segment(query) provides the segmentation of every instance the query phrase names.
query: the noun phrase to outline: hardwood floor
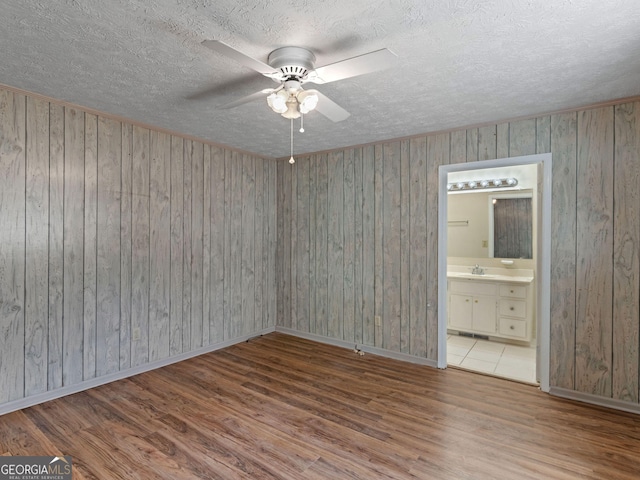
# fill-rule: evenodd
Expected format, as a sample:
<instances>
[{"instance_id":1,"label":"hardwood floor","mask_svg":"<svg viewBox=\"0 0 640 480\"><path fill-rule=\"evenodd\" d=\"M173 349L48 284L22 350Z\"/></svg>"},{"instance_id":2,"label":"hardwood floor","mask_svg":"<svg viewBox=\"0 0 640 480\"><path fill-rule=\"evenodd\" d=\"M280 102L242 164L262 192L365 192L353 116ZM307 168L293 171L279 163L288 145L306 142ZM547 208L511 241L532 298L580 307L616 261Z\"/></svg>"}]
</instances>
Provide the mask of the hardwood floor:
<instances>
[{"instance_id":1,"label":"hardwood floor","mask_svg":"<svg viewBox=\"0 0 640 480\"><path fill-rule=\"evenodd\" d=\"M452 369L443 371L370 355L360 356L351 351L274 333L206 355L0 417L0 455L72 455L75 479L232 479L236 478L329 479L341 478L386 479L422 478L435 479L570 479L636 479L640 470L640 417L551 397L534 387Z\"/></svg>"}]
</instances>

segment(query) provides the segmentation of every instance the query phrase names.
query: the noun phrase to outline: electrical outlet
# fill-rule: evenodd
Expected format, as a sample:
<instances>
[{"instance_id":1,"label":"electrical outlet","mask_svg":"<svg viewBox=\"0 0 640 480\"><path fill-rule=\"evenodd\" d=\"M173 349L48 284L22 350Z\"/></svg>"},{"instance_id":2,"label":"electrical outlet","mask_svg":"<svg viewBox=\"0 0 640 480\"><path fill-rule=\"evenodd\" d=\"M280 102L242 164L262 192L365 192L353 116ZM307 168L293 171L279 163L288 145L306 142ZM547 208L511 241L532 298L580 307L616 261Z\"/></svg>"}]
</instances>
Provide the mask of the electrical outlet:
<instances>
[{"instance_id":1,"label":"electrical outlet","mask_svg":"<svg viewBox=\"0 0 640 480\"><path fill-rule=\"evenodd\" d=\"M374 317L375 321L375 326L378 327L382 326L382 320L381 316L377 315Z\"/></svg>"},{"instance_id":2,"label":"electrical outlet","mask_svg":"<svg viewBox=\"0 0 640 480\"><path fill-rule=\"evenodd\" d=\"M482 247L484 248L488 248L488 242L487 240L483 240L482 243Z\"/></svg>"},{"instance_id":3,"label":"electrical outlet","mask_svg":"<svg viewBox=\"0 0 640 480\"><path fill-rule=\"evenodd\" d=\"M132 332L132 340L135 341L139 341L141 336L141 332L140 328L134 328Z\"/></svg>"}]
</instances>

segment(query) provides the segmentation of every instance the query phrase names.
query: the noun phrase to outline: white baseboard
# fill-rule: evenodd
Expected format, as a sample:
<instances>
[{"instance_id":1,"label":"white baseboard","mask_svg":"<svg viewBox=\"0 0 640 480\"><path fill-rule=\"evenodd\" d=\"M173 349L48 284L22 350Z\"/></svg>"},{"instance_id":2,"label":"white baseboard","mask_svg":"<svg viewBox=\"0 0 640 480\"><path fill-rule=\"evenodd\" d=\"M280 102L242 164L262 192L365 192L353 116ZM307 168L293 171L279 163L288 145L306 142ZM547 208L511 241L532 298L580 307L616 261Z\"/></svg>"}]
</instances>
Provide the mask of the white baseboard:
<instances>
[{"instance_id":1,"label":"white baseboard","mask_svg":"<svg viewBox=\"0 0 640 480\"><path fill-rule=\"evenodd\" d=\"M384 357L437 368L437 363L436 361L403 353L372 346L364 345L345 341L310 333L302 332L292 329L280 326L276 326L275 331L317 342L345 348L352 349L357 346L358 349L366 353L370 353Z\"/></svg>"},{"instance_id":2,"label":"white baseboard","mask_svg":"<svg viewBox=\"0 0 640 480\"><path fill-rule=\"evenodd\" d=\"M550 387L549 394L567 399L632 413L636 414L640 414L640 404L606 398L594 395L556 387ZM437 362L431 360L402 353L375 347L358 344L356 347L365 352L374 354L389 358L405 361L437 368ZM356 346L354 342L348 342L310 333L301 332L296 330L280 326L276 326L275 331L321 343L352 349Z\"/></svg>"},{"instance_id":3,"label":"white baseboard","mask_svg":"<svg viewBox=\"0 0 640 480\"><path fill-rule=\"evenodd\" d=\"M640 414L640 404L603 397L595 395L558 387L550 387L549 394L566 399L578 401L612 409L623 411L636 414Z\"/></svg>"},{"instance_id":4,"label":"white baseboard","mask_svg":"<svg viewBox=\"0 0 640 480\"><path fill-rule=\"evenodd\" d=\"M326 344L349 349L356 347L366 353L370 353L384 357L437 368L437 362L432 360L386 349L339 340L315 334L302 332L281 326L267 328L263 330L171 357L121 371L84 381L78 384L67 386L0 405L0 415L2 415L58 398L146 372L246 341L257 336L264 335L275 331L294 336ZM558 387L550 387L549 394L562 398L586 403L636 414L640 414L640 404L607 398L595 395Z\"/></svg>"},{"instance_id":5,"label":"white baseboard","mask_svg":"<svg viewBox=\"0 0 640 480\"><path fill-rule=\"evenodd\" d=\"M246 341L257 336L264 335L275 331L275 327L269 327L258 332L228 340L204 347L188 352L142 365L99 377L84 381L80 383L64 387L34 395L0 405L0 415L2 415L61 397L79 392L115 381L123 379L172 364L197 356L221 349L239 343Z\"/></svg>"}]
</instances>

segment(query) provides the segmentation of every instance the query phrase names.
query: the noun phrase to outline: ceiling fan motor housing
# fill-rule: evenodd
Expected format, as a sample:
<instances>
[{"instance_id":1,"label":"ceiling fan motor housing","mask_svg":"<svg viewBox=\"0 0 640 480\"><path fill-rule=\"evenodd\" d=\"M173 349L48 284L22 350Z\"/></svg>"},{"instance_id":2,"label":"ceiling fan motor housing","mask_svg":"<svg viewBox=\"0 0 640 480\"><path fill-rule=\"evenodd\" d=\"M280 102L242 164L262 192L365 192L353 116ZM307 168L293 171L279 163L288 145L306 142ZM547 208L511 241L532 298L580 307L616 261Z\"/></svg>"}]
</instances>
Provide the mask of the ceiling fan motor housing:
<instances>
[{"instance_id":1,"label":"ceiling fan motor housing","mask_svg":"<svg viewBox=\"0 0 640 480\"><path fill-rule=\"evenodd\" d=\"M315 60L314 54L309 50L299 47L282 47L271 52L268 57L268 64L277 69L282 73L283 79L292 79L299 80L304 78L313 67Z\"/></svg>"}]
</instances>

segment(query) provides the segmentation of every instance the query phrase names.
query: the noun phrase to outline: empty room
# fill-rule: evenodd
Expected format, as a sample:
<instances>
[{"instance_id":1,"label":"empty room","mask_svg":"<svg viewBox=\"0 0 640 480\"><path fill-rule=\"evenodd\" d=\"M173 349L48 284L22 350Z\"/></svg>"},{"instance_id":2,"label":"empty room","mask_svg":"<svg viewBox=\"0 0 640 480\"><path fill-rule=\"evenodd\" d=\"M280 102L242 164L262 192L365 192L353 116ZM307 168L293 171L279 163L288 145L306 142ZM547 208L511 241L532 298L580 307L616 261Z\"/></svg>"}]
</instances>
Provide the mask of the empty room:
<instances>
[{"instance_id":1,"label":"empty room","mask_svg":"<svg viewBox=\"0 0 640 480\"><path fill-rule=\"evenodd\" d=\"M7 0L0 19L0 479L410 479L635 479L640 471L640 11L636 1L421 1L161 0L65 1Z\"/></svg>"}]
</instances>

